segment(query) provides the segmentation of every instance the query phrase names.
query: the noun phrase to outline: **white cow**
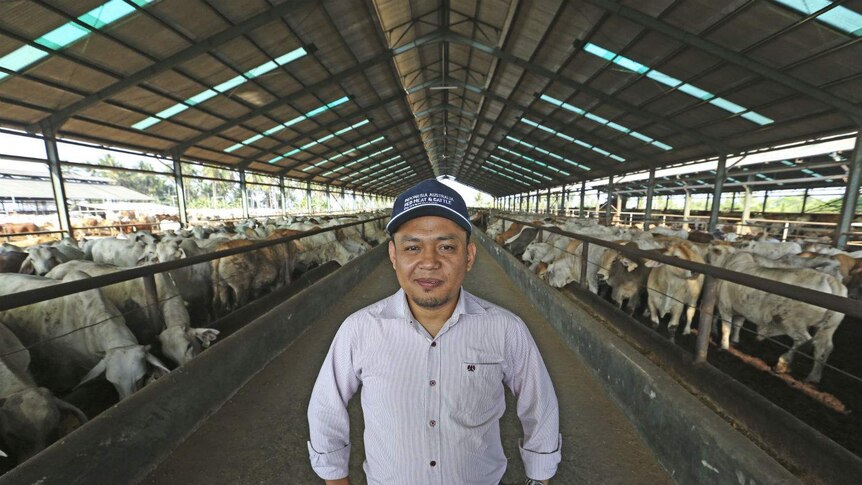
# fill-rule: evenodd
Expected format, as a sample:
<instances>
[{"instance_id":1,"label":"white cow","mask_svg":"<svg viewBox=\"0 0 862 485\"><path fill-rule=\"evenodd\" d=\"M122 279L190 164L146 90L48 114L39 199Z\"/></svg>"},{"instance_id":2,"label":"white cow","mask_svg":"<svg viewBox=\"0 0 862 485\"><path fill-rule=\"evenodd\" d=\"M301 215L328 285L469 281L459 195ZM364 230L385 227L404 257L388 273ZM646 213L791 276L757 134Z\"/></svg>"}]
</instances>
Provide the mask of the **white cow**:
<instances>
[{"instance_id":1,"label":"white cow","mask_svg":"<svg viewBox=\"0 0 862 485\"><path fill-rule=\"evenodd\" d=\"M658 327L661 318L670 312L670 317L667 328L670 339L673 340L683 311L686 310L686 324L683 331L684 336L688 334L696 311L696 306L703 284L704 276L679 267L668 265L647 259L645 265L652 268L647 281L648 305L653 328ZM704 259L690 242L683 240L675 239L668 241L667 246L662 252L665 256L674 257L687 261L704 264Z\"/></svg>"},{"instance_id":2,"label":"white cow","mask_svg":"<svg viewBox=\"0 0 862 485\"><path fill-rule=\"evenodd\" d=\"M63 252L58 247L50 246L36 246L27 249L28 256L22 264L19 272L23 274L33 274L43 276L54 267L72 259Z\"/></svg>"},{"instance_id":3,"label":"white cow","mask_svg":"<svg viewBox=\"0 0 862 485\"><path fill-rule=\"evenodd\" d=\"M178 365L185 364L207 347L217 338L218 330L206 328L193 328L190 323L189 313L173 279L165 273L155 274L158 303L158 309L153 309L161 316L161 321L150 321L146 291L142 279L138 278L103 287L102 292L115 306L123 312L127 325L132 331L139 343L151 344L158 340L163 354ZM80 271L92 277L113 273L124 269L115 266L80 260L65 263L54 268L46 277L62 280L69 273Z\"/></svg>"},{"instance_id":4,"label":"white cow","mask_svg":"<svg viewBox=\"0 0 862 485\"><path fill-rule=\"evenodd\" d=\"M729 336L732 323L733 329L732 342L737 344L742 323L746 320L758 326L758 339L779 335L787 335L793 339L793 347L780 357L775 367L776 372L787 372L797 349L802 345L813 340L814 351L814 366L805 381L819 383L823 368L833 348L832 336L844 317L842 313L837 312L726 281L720 281L717 290L717 307L722 320L722 349L729 349ZM843 297L847 297L847 288L835 277L807 268L770 268L759 265L752 254L745 252L732 252L720 247L710 249L709 258L711 264L740 272ZM812 327L818 329L813 339L807 329Z\"/></svg>"},{"instance_id":5,"label":"white cow","mask_svg":"<svg viewBox=\"0 0 862 485\"><path fill-rule=\"evenodd\" d=\"M122 400L141 387L149 372L148 363L160 372L170 372L157 358L149 353L149 347L139 344L125 323L119 311L97 288L1 312L0 318L32 352L33 360L32 371L38 382L44 383L55 392L62 394L103 374L115 387ZM6 295L22 291L53 286L62 283L56 280L35 276L11 274L0 274L0 294ZM71 281L89 278L85 273L71 272L63 281Z\"/></svg>"},{"instance_id":6,"label":"white cow","mask_svg":"<svg viewBox=\"0 0 862 485\"><path fill-rule=\"evenodd\" d=\"M48 389L37 386L28 370L30 363L30 354L13 332L0 322L0 433L5 449L12 453L19 464L37 453L65 434L61 424L65 413L77 419L80 425L88 421L83 412L76 407L54 396Z\"/></svg>"},{"instance_id":7,"label":"white cow","mask_svg":"<svg viewBox=\"0 0 862 485\"><path fill-rule=\"evenodd\" d=\"M98 263L109 264L122 267L133 267L142 264L157 262L155 244L149 244L139 241L134 241L112 238L105 238L103 239L95 240L92 245L88 248L91 252L92 260Z\"/></svg>"},{"instance_id":8,"label":"white cow","mask_svg":"<svg viewBox=\"0 0 862 485\"><path fill-rule=\"evenodd\" d=\"M793 242L745 241L738 244L738 248L750 252L754 254L772 259L777 259L789 254L798 254L802 252L802 248L799 243Z\"/></svg>"}]
</instances>

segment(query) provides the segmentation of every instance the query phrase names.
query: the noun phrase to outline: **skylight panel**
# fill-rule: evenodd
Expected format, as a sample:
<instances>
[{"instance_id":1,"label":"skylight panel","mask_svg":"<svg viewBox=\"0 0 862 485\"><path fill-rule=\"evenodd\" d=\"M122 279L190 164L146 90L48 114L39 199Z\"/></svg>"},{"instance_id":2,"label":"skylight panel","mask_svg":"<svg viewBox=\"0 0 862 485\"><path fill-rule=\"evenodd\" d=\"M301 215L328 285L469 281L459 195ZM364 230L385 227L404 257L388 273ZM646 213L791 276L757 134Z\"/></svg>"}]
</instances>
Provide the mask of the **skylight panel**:
<instances>
[{"instance_id":1,"label":"skylight panel","mask_svg":"<svg viewBox=\"0 0 862 485\"><path fill-rule=\"evenodd\" d=\"M625 159L612 153L588 143L584 142L562 134L557 131L526 118L521 118L520 121L531 126L535 127L571 142L579 145L620 162L624 162Z\"/></svg>"},{"instance_id":2,"label":"skylight panel","mask_svg":"<svg viewBox=\"0 0 862 485\"><path fill-rule=\"evenodd\" d=\"M506 139L522 145L527 146L539 152L557 159L586 171L590 171L590 168L580 164L567 158L561 156L555 153L548 151L524 141L515 138L507 135Z\"/></svg>"},{"instance_id":3,"label":"skylight panel","mask_svg":"<svg viewBox=\"0 0 862 485\"><path fill-rule=\"evenodd\" d=\"M668 152L672 147L640 133L596 115L552 97L542 94L540 99L549 103L585 117L600 124L621 132L657 147Z\"/></svg>"},{"instance_id":4,"label":"skylight panel","mask_svg":"<svg viewBox=\"0 0 862 485\"><path fill-rule=\"evenodd\" d=\"M655 70L626 57L589 42L584 45L584 51L611 62L630 71L642 74L653 80L711 104L734 114L747 113L752 113L754 116L740 116L759 125L771 124L773 120L705 90ZM819 1L828 4L825 0L789 0L797 2Z\"/></svg>"},{"instance_id":5,"label":"skylight panel","mask_svg":"<svg viewBox=\"0 0 862 485\"><path fill-rule=\"evenodd\" d=\"M570 176L570 173L552 166L528 156L501 146L499 146L496 148L523 159L534 163L557 173L560 173L566 176Z\"/></svg>"},{"instance_id":6,"label":"skylight panel","mask_svg":"<svg viewBox=\"0 0 862 485\"><path fill-rule=\"evenodd\" d=\"M524 171L543 178L549 181L553 180L552 178L540 173L515 163L492 154L488 156L493 159L497 160L508 165L516 167Z\"/></svg>"},{"instance_id":7,"label":"skylight panel","mask_svg":"<svg viewBox=\"0 0 862 485\"><path fill-rule=\"evenodd\" d=\"M497 175L513 181L522 185L529 187L529 184L521 180L502 173L489 167L483 166L480 167L486 171Z\"/></svg>"},{"instance_id":8,"label":"skylight panel","mask_svg":"<svg viewBox=\"0 0 862 485\"><path fill-rule=\"evenodd\" d=\"M226 152L231 152L242 147L250 144L266 136L269 136L284 129L292 126L302 121L306 120L348 101L349 97L345 96L335 101L331 102L281 124L273 126L261 134L257 134L224 150Z\"/></svg>"},{"instance_id":9,"label":"skylight panel","mask_svg":"<svg viewBox=\"0 0 862 485\"><path fill-rule=\"evenodd\" d=\"M129 0L130 4L123 0L111 0L79 16L77 20L93 29L98 30L114 22L135 12L135 9L131 3L144 9L158 0ZM70 21L34 40L35 43L51 51L60 50L77 41L90 35L93 31L73 21ZM48 56L50 52L29 45L25 45L0 58L0 67L15 72L20 72L27 67ZM0 80L9 77L8 73L0 72Z\"/></svg>"},{"instance_id":10,"label":"skylight panel","mask_svg":"<svg viewBox=\"0 0 862 485\"><path fill-rule=\"evenodd\" d=\"M367 174L351 182L354 183L358 183L369 178L377 175L384 170L390 170L396 167L403 165L408 162L405 160L404 160L376 171ZM388 159L371 166L363 168L359 171L341 178L340 182L356 176L367 171L380 166L383 164L401 157L398 155L389 159Z\"/></svg>"},{"instance_id":11,"label":"skylight panel","mask_svg":"<svg viewBox=\"0 0 862 485\"><path fill-rule=\"evenodd\" d=\"M346 168L385 152L389 151L393 149L392 147L388 147L360 158L353 161L343 166L342 168ZM303 172L306 172L312 169L331 161L331 159L326 159L314 164L309 166L302 169Z\"/></svg>"},{"instance_id":12,"label":"skylight panel","mask_svg":"<svg viewBox=\"0 0 862 485\"><path fill-rule=\"evenodd\" d=\"M333 138L338 135L342 134L355 129L371 122L367 119L360 122L342 129L332 134L330 134L319 139L306 144L282 155L275 157L267 162L271 164L285 158L306 150L311 147L320 144Z\"/></svg>"},{"instance_id":13,"label":"skylight panel","mask_svg":"<svg viewBox=\"0 0 862 485\"><path fill-rule=\"evenodd\" d=\"M488 160L484 162L500 169L511 173L519 177L525 178L536 183L541 183L541 181L539 180L515 171L507 167L500 165L494 163Z\"/></svg>"},{"instance_id":14,"label":"skylight panel","mask_svg":"<svg viewBox=\"0 0 862 485\"><path fill-rule=\"evenodd\" d=\"M759 178L769 181L773 181L774 179L765 175L761 173L757 173L756 176Z\"/></svg>"},{"instance_id":15,"label":"skylight panel","mask_svg":"<svg viewBox=\"0 0 862 485\"><path fill-rule=\"evenodd\" d=\"M836 6L814 18L820 21L844 32L858 37L862 37L862 14L843 6ZM793 9L806 15L810 15L827 7L834 3L826 0L774 0L778 3Z\"/></svg>"},{"instance_id":16,"label":"skylight panel","mask_svg":"<svg viewBox=\"0 0 862 485\"><path fill-rule=\"evenodd\" d=\"M262 75L301 57L308 53L304 48L300 47L279 57L272 61L269 61L247 71L243 74L236 76L213 87L195 95L151 117L132 125L133 128L141 130L145 129L166 119L190 107L200 103L212 97L217 93L223 93L232 89L246 82Z\"/></svg>"}]
</instances>

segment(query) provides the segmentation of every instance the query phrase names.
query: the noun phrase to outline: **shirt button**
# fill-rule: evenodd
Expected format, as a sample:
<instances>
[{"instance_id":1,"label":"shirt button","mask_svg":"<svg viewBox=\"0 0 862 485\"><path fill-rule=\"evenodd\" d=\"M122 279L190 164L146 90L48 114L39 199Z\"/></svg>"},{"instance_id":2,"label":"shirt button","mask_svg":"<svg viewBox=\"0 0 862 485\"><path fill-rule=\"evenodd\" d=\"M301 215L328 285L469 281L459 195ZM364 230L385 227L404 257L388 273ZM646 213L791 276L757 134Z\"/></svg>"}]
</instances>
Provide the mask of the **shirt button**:
<instances>
[{"instance_id":1,"label":"shirt button","mask_svg":"<svg viewBox=\"0 0 862 485\"><path fill-rule=\"evenodd\" d=\"M436 381L434 380L432 380L429 382L430 386L434 386L436 385Z\"/></svg>"},{"instance_id":2,"label":"shirt button","mask_svg":"<svg viewBox=\"0 0 862 485\"><path fill-rule=\"evenodd\" d=\"M436 461L431 461L430 464L431 467L435 467L436 465Z\"/></svg>"},{"instance_id":3,"label":"shirt button","mask_svg":"<svg viewBox=\"0 0 862 485\"><path fill-rule=\"evenodd\" d=\"M431 347L435 347L437 346L437 342L435 341L431 343Z\"/></svg>"},{"instance_id":4,"label":"shirt button","mask_svg":"<svg viewBox=\"0 0 862 485\"><path fill-rule=\"evenodd\" d=\"M437 423L436 420L431 420L429 423L431 427L435 427Z\"/></svg>"}]
</instances>

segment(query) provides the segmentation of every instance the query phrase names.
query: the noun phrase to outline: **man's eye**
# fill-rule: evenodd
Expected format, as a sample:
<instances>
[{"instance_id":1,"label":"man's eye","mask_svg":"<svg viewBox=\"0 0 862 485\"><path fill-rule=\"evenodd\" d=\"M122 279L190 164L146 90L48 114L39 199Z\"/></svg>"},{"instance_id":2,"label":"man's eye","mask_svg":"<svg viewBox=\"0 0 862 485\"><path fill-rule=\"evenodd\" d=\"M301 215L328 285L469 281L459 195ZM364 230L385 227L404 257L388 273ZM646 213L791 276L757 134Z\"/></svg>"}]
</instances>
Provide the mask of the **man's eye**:
<instances>
[{"instance_id":1,"label":"man's eye","mask_svg":"<svg viewBox=\"0 0 862 485\"><path fill-rule=\"evenodd\" d=\"M441 245L441 250L449 252L455 250L455 246L453 245L443 245L442 247Z\"/></svg>"},{"instance_id":2,"label":"man's eye","mask_svg":"<svg viewBox=\"0 0 862 485\"><path fill-rule=\"evenodd\" d=\"M404 248L406 249L404 250L409 251L414 251L418 250L418 247L416 246L408 246Z\"/></svg>"}]
</instances>

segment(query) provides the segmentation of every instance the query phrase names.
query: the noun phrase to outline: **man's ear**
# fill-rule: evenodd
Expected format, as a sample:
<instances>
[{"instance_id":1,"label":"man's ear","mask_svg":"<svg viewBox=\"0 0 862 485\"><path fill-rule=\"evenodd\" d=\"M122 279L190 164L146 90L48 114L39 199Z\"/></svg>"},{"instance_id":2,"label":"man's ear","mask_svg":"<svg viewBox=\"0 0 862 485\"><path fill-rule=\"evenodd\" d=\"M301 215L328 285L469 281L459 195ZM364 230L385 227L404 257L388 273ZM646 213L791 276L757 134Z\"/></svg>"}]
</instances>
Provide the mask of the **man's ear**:
<instances>
[{"instance_id":1,"label":"man's ear","mask_svg":"<svg viewBox=\"0 0 862 485\"><path fill-rule=\"evenodd\" d=\"M475 261L476 249L475 243L471 241L467 246L467 269L468 273L470 271Z\"/></svg>"},{"instance_id":2,"label":"man's ear","mask_svg":"<svg viewBox=\"0 0 862 485\"><path fill-rule=\"evenodd\" d=\"M396 250L394 240L390 239L389 242L388 247L389 257L390 261L393 266L393 268L395 268L396 262Z\"/></svg>"}]
</instances>

